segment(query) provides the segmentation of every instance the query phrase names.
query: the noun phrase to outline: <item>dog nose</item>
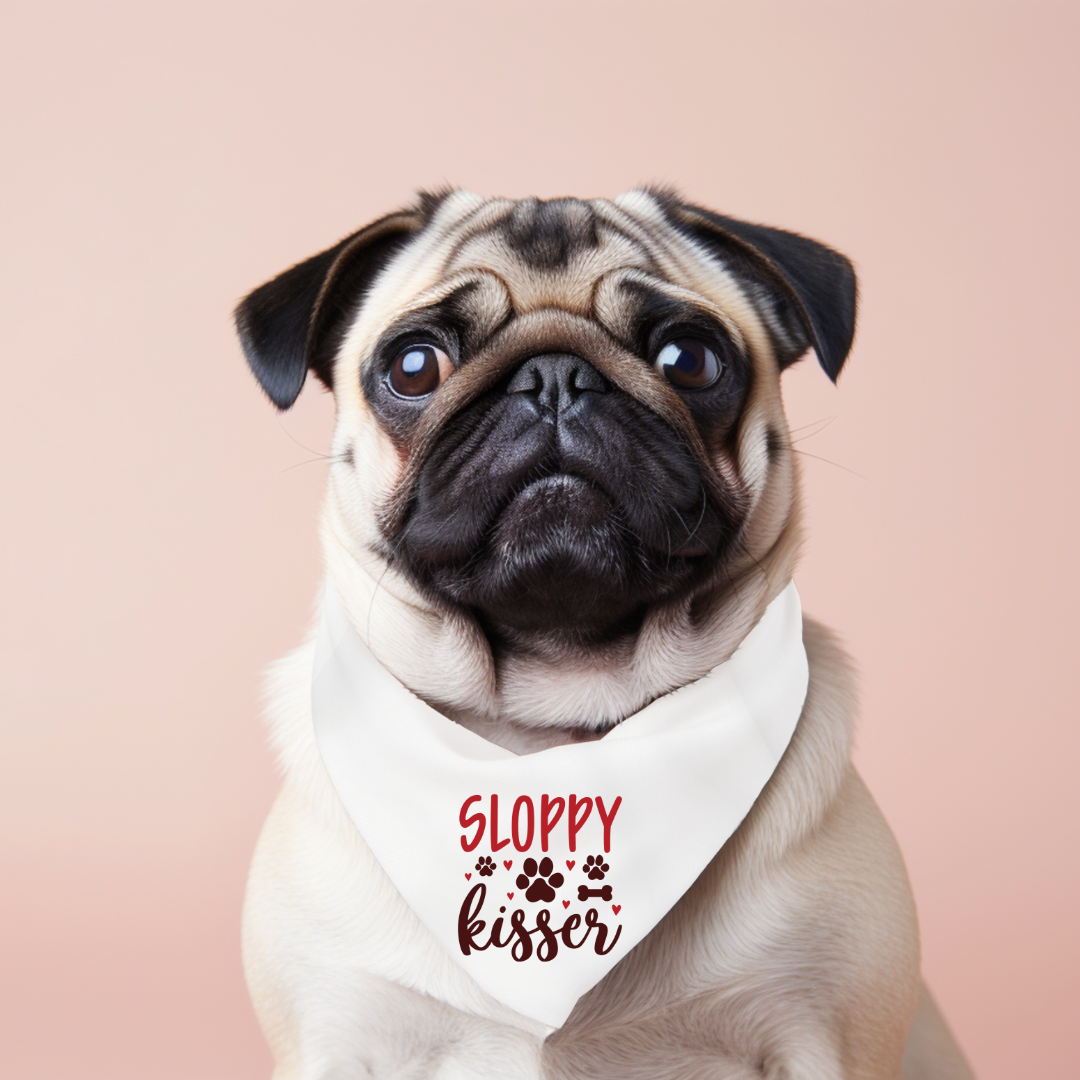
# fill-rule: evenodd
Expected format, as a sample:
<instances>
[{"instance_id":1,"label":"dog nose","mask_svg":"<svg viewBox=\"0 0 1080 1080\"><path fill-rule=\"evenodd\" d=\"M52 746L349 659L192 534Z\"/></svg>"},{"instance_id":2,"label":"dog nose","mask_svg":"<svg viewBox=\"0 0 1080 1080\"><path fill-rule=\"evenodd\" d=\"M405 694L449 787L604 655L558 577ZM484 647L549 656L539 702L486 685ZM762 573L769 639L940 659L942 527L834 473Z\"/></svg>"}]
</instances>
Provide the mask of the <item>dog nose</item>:
<instances>
[{"instance_id":1,"label":"dog nose","mask_svg":"<svg viewBox=\"0 0 1080 1080\"><path fill-rule=\"evenodd\" d=\"M544 354L525 361L512 377L507 387L507 393L532 395L542 410L555 414L566 411L586 393L603 393L609 389L609 383L599 371L585 360L573 354Z\"/></svg>"}]
</instances>

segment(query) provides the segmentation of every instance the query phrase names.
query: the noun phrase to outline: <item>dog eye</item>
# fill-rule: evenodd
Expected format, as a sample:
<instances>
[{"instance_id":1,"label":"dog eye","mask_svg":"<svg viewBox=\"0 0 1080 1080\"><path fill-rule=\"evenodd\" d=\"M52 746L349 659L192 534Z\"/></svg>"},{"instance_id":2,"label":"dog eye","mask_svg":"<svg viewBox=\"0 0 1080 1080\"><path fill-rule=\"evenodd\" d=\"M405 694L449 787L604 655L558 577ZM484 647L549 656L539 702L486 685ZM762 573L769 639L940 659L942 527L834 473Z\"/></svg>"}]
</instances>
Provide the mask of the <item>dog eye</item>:
<instances>
[{"instance_id":1,"label":"dog eye","mask_svg":"<svg viewBox=\"0 0 1080 1080\"><path fill-rule=\"evenodd\" d=\"M410 346L398 354L391 365L387 378L391 390L400 397L413 398L425 396L433 392L452 371L451 361L444 351L432 345L420 344Z\"/></svg>"},{"instance_id":2,"label":"dog eye","mask_svg":"<svg viewBox=\"0 0 1080 1080\"><path fill-rule=\"evenodd\" d=\"M703 389L715 383L723 372L723 365L713 350L701 341L689 338L684 338L668 343L659 351L655 363L671 385L679 389Z\"/></svg>"}]
</instances>

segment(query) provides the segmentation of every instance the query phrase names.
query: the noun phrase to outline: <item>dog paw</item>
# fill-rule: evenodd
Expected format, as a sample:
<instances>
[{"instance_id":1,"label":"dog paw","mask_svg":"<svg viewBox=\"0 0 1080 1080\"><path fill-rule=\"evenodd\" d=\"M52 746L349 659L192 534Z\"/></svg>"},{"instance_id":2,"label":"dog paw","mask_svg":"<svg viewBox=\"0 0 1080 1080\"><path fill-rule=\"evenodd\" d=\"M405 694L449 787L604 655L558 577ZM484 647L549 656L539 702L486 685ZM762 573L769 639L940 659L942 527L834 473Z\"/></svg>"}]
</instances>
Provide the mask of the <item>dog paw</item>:
<instances>
[{"instance_id":1,"label":"dog paw","mask_svg":"<svg viewBox=\"0 0 1080 1080\"><path fill-rule=\"evenodd\" d=\"M523 873L516 878L518 888L526 890L525 895L526 899L532 902L550 902L556 898L555 890L564 883L563 875L557 872L553 873L553 864L551 858L545 857L538 864L533 858L527 858L523 865Z\"/></svg>"},{"instance_id":2,"label":"dog paw","mask_svg":"<svg viewBox=\"0 0 1080 1080\"><path fill-rule=\"evenodd\" d=\"M599 855L594 856L590 855L583 866L584 871L590 880L602 880L607 872L610 868L609 864L603 861L603 856Z\"/></svg>"},{"instance_id":3,"label":"dog paw","mask_svg":"<svg viewBox=\"0 0 1080 1080\"><path fill-rule=\"evenodd\" d=\"M495 869L495 862L488 856L481 856L475 867L481 876L492 876Z\"/></svg>"}]
</instances>

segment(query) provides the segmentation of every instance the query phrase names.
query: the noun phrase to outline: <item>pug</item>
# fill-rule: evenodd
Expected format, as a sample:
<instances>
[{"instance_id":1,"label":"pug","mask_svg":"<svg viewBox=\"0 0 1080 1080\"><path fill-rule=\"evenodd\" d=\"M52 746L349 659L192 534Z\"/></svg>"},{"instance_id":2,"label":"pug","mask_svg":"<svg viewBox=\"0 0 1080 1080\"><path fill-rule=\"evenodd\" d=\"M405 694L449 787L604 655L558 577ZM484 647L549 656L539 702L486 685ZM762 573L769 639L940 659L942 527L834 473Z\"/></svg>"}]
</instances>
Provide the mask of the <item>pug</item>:
<instances>
[{"instance_id":1,"label":"pug","mask_svg":"<svg viewBox=\"0 0 1080 1080\"><path fill-rule=\"evenodd\" d=\"M780 373L810 350L834 382L853 344L857 284L850 261L827 246L793 233L726 218L660 190L635 190L613 199L495 200L451 189L382 218L256 289L237 307L236 322L250 368L277 409L289 409L310 372L334 393L336 421L320 530L326 570L352 627L386 670L449 720L518 755L601 737L633 713L727 661L793 576L801 540L798 470L781 401ZM394 888L332 788L314 739L310 701L315 643L312 639L271 672L269 718L285 781L257 844L244 904L243 951L247 983L280 1080L359 1078L674 1080L768 1078L775 1080L944 1080L972 1075L920 980L917 922L908 879L894 838L850 760L855 703L849 662L829 630L804 618L810 687L788 750L745 820L665 918L579 1001L567 1021L554 1032L489 997L441 948Z\"/></svg>"}]
</instances>

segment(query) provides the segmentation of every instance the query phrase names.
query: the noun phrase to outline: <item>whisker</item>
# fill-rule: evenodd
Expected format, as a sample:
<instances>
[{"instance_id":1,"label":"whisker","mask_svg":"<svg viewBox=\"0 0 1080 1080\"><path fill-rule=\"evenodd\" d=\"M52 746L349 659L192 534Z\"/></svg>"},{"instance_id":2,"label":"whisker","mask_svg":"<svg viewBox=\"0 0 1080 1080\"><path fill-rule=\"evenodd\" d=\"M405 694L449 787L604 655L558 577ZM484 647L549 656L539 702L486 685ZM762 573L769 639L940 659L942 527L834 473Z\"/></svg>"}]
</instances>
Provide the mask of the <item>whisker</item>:
<instances>
[{"instance_id":1,"label":"whisker","mask_svg":"<svg viewBox=\"0 0 1080 1080\"><path fill-rule=\"evenodd\" d=\"M814 420L810 423L803 423L800 427L791 429L788 433L794 435L801 431L808 432L801 438L797 438L791 442L801 443L802 438L811 438L815 435L825 430L836 418L835 416L826 416L818 420Z\"/></svg>"},{"instance_id":2,"label":"whisker","mask_svg":"<svg viewBox=\"0 0 1080 1080\"><path fill-rule=\"evenodd\" d=\"M323 455L321 454L316 457L296 463L281 470L279 476L301 466L322 461L333 463L338 463L348 460L340 455Z\"/></svg>"},{"instance_id":3,"label":"whisker","mask_svg":"<svg viewBox=\"0 0 1080 1080\"><path fill-rule=\"evenodd\" d=\"M824 462L850 473L855 476L869 483L874 483L872 479L847 467L820 456L812 454L808 452L796 449L792 447L792 452Z\"/></svg>"},{"instance_id":4,"label":"whisker","mask_svg":"<svg viewBox=\"0 0 1080 1080\"><path fill-rule=\"evenodd\" d=\"M838 418L834 415L799 427L800 428L791 429L790 434L794 435L799 432L807 432L798 439L792 439L791 442L797 442L813 436L823 431Z\"/></svg>"},{"instance_id":5,"label":"whisker","mask_svg":"<svg viewBox=\"0 0 1080 1080\"><path fill-rule=\"evenodd\" d=\"M276 418L280 428L294 443L310 453L325 457L327 456L299 441L285 426L279 413Z\"/></svg>"}]
</instances>

